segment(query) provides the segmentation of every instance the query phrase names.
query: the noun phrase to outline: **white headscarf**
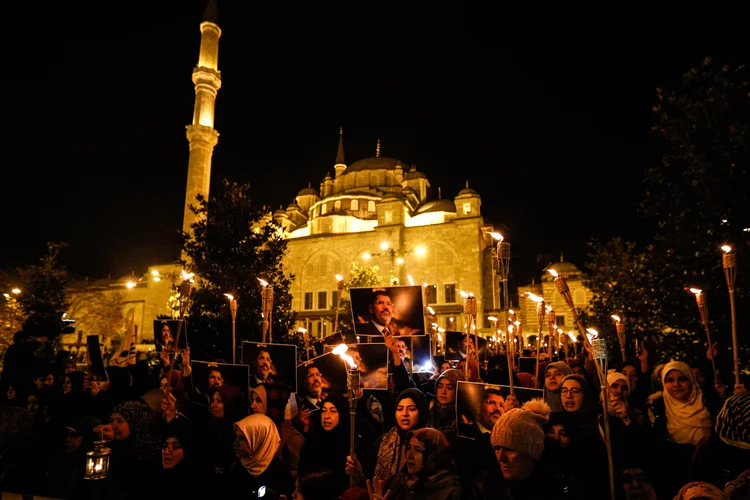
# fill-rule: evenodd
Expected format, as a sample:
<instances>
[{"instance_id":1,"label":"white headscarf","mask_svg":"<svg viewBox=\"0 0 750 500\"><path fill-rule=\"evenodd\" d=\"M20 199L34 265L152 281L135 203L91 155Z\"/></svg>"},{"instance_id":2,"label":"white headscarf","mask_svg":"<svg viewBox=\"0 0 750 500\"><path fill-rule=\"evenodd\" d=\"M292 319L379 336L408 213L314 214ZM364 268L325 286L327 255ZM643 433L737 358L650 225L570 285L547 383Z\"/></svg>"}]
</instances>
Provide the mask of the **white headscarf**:
<instances>
[{"instance_id":1,"label":"white headscarf","mask_svg":"<svg viewBox=\"0 0 750 500\"><path fill-rule=\"evenodd\" d=\"M240 430L246 438L252 454L249 458L241 460L242 465L247 469L250 474L256 477L264 472L273 459L279 446L281 440L276 426L272 420L265 415L259 414L254 414L246 417L234 424L235 431Z\"/></svg>"},{"instance_id":2,"label":"white headscarf","mask_svg":"<svg viewBox=\"0 0 750 500\"><path fill-rule=\"evenodd\" d=\"M661 373L662 383L665 387L663 393L667 422L667 429L671 438L675 443L696 445L703 437L709 436L712 423L710 414L703 404L702 392L695 381L689 366L682 362L670 362L665 365ZM672 397L666 388L665 379L671 370L676 370L688 378L692 387L691 395L685 402L681 402Z\"/></svg>"}]
</instances>

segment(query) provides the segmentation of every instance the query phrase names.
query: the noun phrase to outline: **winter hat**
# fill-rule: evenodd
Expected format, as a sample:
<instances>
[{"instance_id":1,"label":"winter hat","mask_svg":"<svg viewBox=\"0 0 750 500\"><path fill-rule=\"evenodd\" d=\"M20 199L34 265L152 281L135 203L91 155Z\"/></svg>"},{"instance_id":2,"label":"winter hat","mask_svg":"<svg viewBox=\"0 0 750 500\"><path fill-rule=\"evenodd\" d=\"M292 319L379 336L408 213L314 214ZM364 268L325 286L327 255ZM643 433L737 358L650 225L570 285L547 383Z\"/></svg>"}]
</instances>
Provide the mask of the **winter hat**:
<instances>
[{"instance_id":1,"label":"winter hat","mask_svg":"<svg viewBox=\"0 0 750 500\"><path fill-rule=\"evenodd\" d=\"M503 414L494 425L491 435L491 441L493 448L501 447L525 454L535 460L539 459L544 449L544 440L545 434L542 427L547 423L551 411L549 406L542 398L535 398L525 403L522 408L513 409Z\"/></svg>"},{"instance_id":2,"label":"winter hat","mask_svg":"<svg viewBox=\"0 0 750 500\"><path fill-rule=\"evenodd\" d=\"M673 500L726 500L727 498L722 491L715 486L709 483L696 481L687 484L683 487L680 490Z\"/></svg>"},{"instance_id":3,"label":"winter hat","mask_svg":"<svg viewBox=\"0 0 750 500\"><path fill-rule=\"evenodd\" d=\"M723 490L724 493L729 500L746 500L750 486L750 469L743 472L735 479L726 483Z\"/></svg>"},{"instance_id":4,"label":"winter hat","mask_svg":"<svg viewBox=\"0 0 750 500\"><path fill-rule=\"evenodd\" d=\"M722 409L718 415L716 422L715 429L719 437L726 443L737 448L750 449L750 392L744 391L730 397L726 400Z\"/></svg>"}]
</instances>

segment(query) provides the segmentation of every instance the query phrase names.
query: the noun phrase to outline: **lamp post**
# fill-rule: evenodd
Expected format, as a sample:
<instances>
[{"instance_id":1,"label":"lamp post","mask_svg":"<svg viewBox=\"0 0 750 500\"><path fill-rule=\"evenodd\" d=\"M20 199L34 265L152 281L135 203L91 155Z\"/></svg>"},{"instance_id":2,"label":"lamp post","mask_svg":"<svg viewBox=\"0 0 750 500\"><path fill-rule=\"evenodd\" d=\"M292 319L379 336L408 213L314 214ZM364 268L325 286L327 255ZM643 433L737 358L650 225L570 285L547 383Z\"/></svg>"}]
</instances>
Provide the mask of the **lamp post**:
<instances>
[{"instance_id":1,"label":"lamp post","mask_svg":"<svg viewBox=\"0 0 750 500\"><path fill-rule=\"evenodd\" d=\"M565 301L571 311L574 320L584 338L586 343L590 348L590 344L586 335L586 330L581 321L576 310L575 309L571 293L567 283L564 277L558 275L558 273L553 269L548 269L548 271L554 278L554 282L559 292Z\"/></svg>"},{"instance_id":2,"label":"lamp post","mask_svg":"<svg viewBox=\"0 0 750 500\"><path fill-rule=\"evenodd\" d=\"M337 292L338 290L337 299L336 310L335 315L334 328L332 333L336 333L338 330L338 325L339 313L345 284L342 276L337 274L335 277L337 281Z\"/></svg>"},{"instance_id":3,"label":"lamp post","mask_svg":"<svg viewBox=\"0 0 750 500\"><path fill-rule=\"evenodd\" d=\"M349 451L351 456L355 456L355 428L357 400L357 393L360 387L360 373L357 366L352 357L346 354L348 348L346 344L339 344L332 352L340 357L346 362L347 376L347 386L350 417L350 447ZM355 487L354 478L350 476L350 487Z\"/></svg>"},{"instance_id":4,"label":"lamp post","mask_svg":"<svg viewBox=\"0 0 750 500\"><path fill-rule=\"evenodd\" d=\"M713 346L711 339L710 330L708 320L708 310L705 295L701 289L691 288L688 290L695 295L696 301L704 328L706 333L709 353L710 351L712 356L710 356L715 383L719 381L712 350Z\"/></svg>"},{"instance_id":5,"label":"lamp post","mask_svg":"<svg viewBox=\"0 0 750 500\"><path fill-rule=\"evenodd\" d=\"M238 308L237 301L233 295L226 293L224 294L229 300L231 317L232 325L232 363L236 365L236 326L237 306Z\"/></svg>"},{"instance_id":6,"label":"lamp post","mask_svg":"<svg viewBox=\"0 0 750 500\"><path fill-rule=\"evenodd\" d=\"M730 298L731 321L733 348L733 358L735 381L736 386L740 384L739 371L739 358L737 334L736 314L735 307L735 285L737 273L736 254L732 251L732 247L724 244L721 248L724 252L722 259L724 271ZM712 349L711 345L708 349Z\"/></svg>"}]
</instances>

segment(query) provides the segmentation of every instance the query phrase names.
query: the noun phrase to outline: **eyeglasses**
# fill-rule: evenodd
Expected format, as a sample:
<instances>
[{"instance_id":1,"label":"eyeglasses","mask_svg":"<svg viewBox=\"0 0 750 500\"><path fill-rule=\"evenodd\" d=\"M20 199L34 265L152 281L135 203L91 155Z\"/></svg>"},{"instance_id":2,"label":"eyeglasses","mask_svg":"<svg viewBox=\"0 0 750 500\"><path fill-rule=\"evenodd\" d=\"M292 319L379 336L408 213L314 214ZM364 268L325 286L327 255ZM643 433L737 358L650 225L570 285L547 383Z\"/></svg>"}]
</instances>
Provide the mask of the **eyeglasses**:
<instances>
[{"instance_id":1,"label":"eyeglasses","mask_svg":"<svg viewBox=\"0 0 750 500\"><path fill-rule=\"evenodd\" d=\"M182 449L182 445L178 442L173 442L171 443L164 443L163 449L170 449L173 451L177 450Z\"/></svg>"},{"instance_id":2,"label":"eyeglasses","mask_svg":"<svg viewBox=\"0 0 750 500\"><path fill-rule=\"evenodd\" d=\"M572 396L576 396L581 395L583 391L579 388L562 388L560 392L562 396L563 395L571 394Z\"/></svg>"},{"instance_id":3,"label":"eyeglasses","mask_svg":"<svg viewBox=\"0 0 750 500\"><path fill-rule=\"evenodd\" d=\"M387 302L380 300L373 302L374 305L382 306L386 306L391 307L393 306L392 302L389 301Z\"/></svg>"}]
</instances>

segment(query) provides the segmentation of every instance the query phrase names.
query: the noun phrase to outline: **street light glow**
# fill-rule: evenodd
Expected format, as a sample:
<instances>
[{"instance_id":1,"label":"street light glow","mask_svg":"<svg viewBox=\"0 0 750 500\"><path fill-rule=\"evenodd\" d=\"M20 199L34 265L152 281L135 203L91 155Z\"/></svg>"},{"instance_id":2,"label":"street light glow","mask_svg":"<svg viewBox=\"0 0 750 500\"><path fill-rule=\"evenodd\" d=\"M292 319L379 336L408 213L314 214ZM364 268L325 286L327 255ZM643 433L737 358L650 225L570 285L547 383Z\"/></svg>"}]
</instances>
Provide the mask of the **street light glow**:
<instances>
[{"instance_id":1,"label":"street light glow","mask_svg":"<svg viewBox=\"0 0 750 500\"><path fill-rule=\"evenodd\" d=\"M362 259L367 260L371 259L372 257L372 255L368 252L366 252L362 254Z\"/></svg>"},{"instance_id":2,"label":"street light glow","mask_svg":"<svg viewBox=\"0 0 750 500\"><path fill-rule=\"evenodd\" d=\"M135 287L136 285L136 283L132 281L128 281L125 286L129 289L131 289Z\"/></svg>"},{"instance_id":3,"label":"street light glow","mask_svg":"<svg viewBox=\"0 0 750 500\"><path fill-rule=\"evenodd\" d=\"M22 291L18 288L14 288L10 291L14 294L20 294L21 292Z\"/></svg>"},{"instance_id":4,"label":"street light glow","mask_svg":"<svg viewBox=\"0 0 750 500\"><path fill-rule=\"evenodd\" d=\"M426 249L425 247L420 245L421 246L417 246L414 251L417 256L422 256L426 253Z\"/></svg>"},{"instance_id":5,"label":"street light glow","mask_svg":"<svg viewBox=\"0 0 750 500\"><path fill-rule=\"evenodd\" d=\"M380 243L380 249L383 250L387 250L389 247L389 243L384 241Z\"/></svg>"}]
</instances>

